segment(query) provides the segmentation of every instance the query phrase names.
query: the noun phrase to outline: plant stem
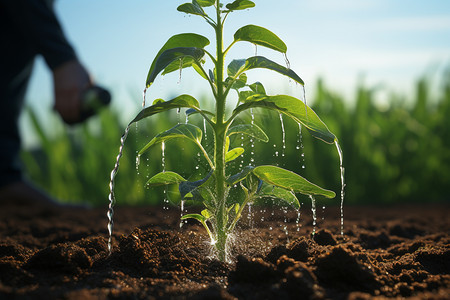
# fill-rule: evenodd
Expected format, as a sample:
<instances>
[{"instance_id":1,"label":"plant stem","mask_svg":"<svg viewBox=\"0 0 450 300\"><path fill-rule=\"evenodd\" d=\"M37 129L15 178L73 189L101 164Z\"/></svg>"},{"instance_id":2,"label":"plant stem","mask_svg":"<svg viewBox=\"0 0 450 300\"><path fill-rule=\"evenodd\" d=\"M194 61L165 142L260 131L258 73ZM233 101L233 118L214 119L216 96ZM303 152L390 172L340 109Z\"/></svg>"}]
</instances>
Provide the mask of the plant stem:
<instances>
[{"instance_id":1,"label":"plant stem","mask_svg":"<svg viewBox=\"0 0 450 300\"><path fill-rule=\"evenodd\" d=\"M217 237L216 248L218 252L218 257L220 261L226 261L227 220L226 215L226 196L225 173L225 152L226 133L227 125L224 121L226 96L224 92L223 80L224 68L223 35L223 26L221 20L220 5L220 1L217 1L216 10L217 14L217 18L215 31L216 35L217 57L216 62L216 84L217 88L216 107L216 123L214 127L215 141L214 158L216 167L215 171L217 206L216 212L217 232Z\"/></svg>"}]
</instances>

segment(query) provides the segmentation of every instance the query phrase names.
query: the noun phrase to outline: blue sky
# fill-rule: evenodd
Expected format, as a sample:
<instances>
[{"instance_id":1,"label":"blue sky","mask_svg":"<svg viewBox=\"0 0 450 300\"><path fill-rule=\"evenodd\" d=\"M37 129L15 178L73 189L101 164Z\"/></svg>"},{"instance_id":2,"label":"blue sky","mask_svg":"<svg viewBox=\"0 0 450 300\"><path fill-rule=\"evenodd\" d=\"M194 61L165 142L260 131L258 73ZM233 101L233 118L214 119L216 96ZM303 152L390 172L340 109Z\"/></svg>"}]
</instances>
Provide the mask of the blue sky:
<instances>
[{"instance_id":1,"label":"blue sky","mask_svg":"<svg viewBox=\"0 0 450 300\"><path fill-rule=\"evenodd\" d=\"M246 24L254 24L268 28L284 40L288 47L287 55L291 66L306 82L307 94L311 98L316 79L321 76L331 88L347 96L351 102L352 92L362 76L369 87L383 84L390 90L406 93L412 92L414 81L431 69L441 69L450 63L450 1L442 0L417 1L413 0L286 0L279 1L256 0L256 8L234 13L229 18L225 30L225 40L230 42L235 31ZM112 89L115 105L131 116L137 112L149 67L156 53L171 35L183 32L193 32L206 35L214 45L212 31L200 17L185 15L176 11L176 7L186 1L164 0L135 0L131 1L115 0L58 0L56 4L56 9L67 36L74 46L81 60L91 72L96 82ZM147 93L150 100L160 97L166 98L176 94L190 92L197 96L208 93L208 86L192 72L183 70L181 82L178 74L168 75L157 80ZM38 59L27 98L28 103L42 111L52 109L52 87L50 74L42 60ZM271 94L290 92L299 93L298 88L283 77L270 73L256 71L249 75L250 80L261 81ZM241 42L236 49L229 54L229 58L245 58L255 54L255 46ZM257 53L284 64L283 55L258 47ZM215 52L211 46L208 51Z\"/></svg>"}]
</instances>

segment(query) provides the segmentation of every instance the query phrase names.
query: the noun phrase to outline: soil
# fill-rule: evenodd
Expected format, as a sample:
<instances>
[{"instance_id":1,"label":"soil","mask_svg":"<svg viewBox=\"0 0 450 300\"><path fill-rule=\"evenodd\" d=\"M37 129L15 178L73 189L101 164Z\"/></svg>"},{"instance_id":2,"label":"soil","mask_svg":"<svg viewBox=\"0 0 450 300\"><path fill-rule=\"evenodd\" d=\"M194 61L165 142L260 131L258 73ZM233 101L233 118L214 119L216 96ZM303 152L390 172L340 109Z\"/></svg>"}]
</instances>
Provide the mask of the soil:
<instances>
[{"instance_id":1,"label":"soil","mask_svg":"<svg viewBox=\"0 0 450 300\"><path fill-rule=\"evenodd\" d=\"M340 215L338 207L318 208L318 222L314 236L311 214L308 208L302 208L299 224L296 213L290 212L286 215L279 210L253 208L254 218L244 216L231 246L231 262L223 263L214 259L205 231L193 221L186 224L180 229L179 220L180 212L175 208L166 209L151 207L116 207L113 252L108 256L106 225L106 209L83 209L27 207L1 206L0 217L0 299L250 299L370 299L399 298L424 299L450 299L450 205L435 205L378 207L345 207L344 236L340 235Z\"/></svg>"}]
</instances>

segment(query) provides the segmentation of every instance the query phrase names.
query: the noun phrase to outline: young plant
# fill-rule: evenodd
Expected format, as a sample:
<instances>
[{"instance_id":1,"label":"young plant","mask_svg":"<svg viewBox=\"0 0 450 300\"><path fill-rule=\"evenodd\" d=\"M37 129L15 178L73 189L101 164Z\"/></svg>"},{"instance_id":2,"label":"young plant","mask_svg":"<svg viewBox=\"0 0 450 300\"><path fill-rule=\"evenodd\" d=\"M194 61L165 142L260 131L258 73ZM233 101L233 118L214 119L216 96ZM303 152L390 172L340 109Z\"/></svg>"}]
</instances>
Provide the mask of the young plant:
<instances>
[{"instance_id":1,"label":"young plant","mask_svg":"<svg viewBox=\"0 0 450 300\"><path fill-rule=\"evenodd\" d=\"M202 145L202 129L189 123L176 125L172 128L155 136L137 155L141 155L154 145L173 139L184 139L192 142L197 146L208 164L210 171L202 180L190 181L176 173L169 171L158 173L148 180L147 187L178 184L181 198L205 207L201 214L186 214L181 219L195 218L205 227L215 248L219 260L226 261L227 240L239 220L246 205L262 197L269 197L284 201L298 209L300 205L295 193L312 196L318 195L330 198L335 197L335 192L317 186L297 174L279 167L267 165L259 166L247 166L235 174L230 174L229 163L244 153L246 149L239 147L230 149L230 136L239 135L267 142L268 138L262 129L254 124L246 124L232 125L238 116L249 109L258 108L272 110L285 115L304 126L315 137L329 144L335 143L336 139L312 109L299 99L286 95L267 95L261 82L248 83L246 72L262 68L274 71L290 78L299 84L304 85L302 79L292 70L262 56L255 56L244 59L234 59L225 68L225 58L229 50L238 42L247 42L274 50L286 55L287 47L279 37L267 29L254 25L247 25L237 30L231 45L224 45L223 34L224 23L230 13L254 7L254 2L246 0L236 0L225 5L219 0L195 0L178 6L178 11L203 18L213 29L215 33L216 53L211 53L204 48L211 43L206 37L193 33L185 33L172 36L156 55L148 73L144 95L159 74L166 74L183 68L192 67L202 78L208 82L215 101L215 112L202 110L198 101L194 97L184 94L167 101L156 99L151 106L144 108L129 124L168 110L186 108L186 114L200 114L211 127L214 137L213 153L208 153ZM238 93L238 102L232 113L226 114L227 97L233 89ZM213 70L205 70L206 59L211 61L214 66Z\"/></svg>"}]
</instances>

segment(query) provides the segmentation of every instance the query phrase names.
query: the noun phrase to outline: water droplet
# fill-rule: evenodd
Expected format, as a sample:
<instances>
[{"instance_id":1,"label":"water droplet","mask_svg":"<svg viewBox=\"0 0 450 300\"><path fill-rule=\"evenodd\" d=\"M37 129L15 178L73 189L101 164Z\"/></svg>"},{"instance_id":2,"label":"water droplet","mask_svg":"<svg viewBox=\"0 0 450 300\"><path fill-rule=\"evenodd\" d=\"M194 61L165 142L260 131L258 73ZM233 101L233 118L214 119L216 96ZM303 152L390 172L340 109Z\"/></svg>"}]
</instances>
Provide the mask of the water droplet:
<instances>
[{"instance_id":1,"label":"water droplet","mask_svg":"<svg viewBox=\"0 0 450 300\"><path fill-rule=\"evenodd\" d=\"M162 164L161 162L162 167L162 171L165 172L165 142L163 142L161 143L162 159Z\"/></svg>"},{"instance_id":2,"label":"water droplet","mask_svg":"<svg viewBox=\"0 0 450 300\"><path fill-rule=\"evenodd\" d=\"M204 135L204 139L206 143L207 140L207 131L206 124L206 120L207 119L203 118L203 123Z\"/></svg>"},{"instance_id":3,"label":"water droplet","mask_svg":"<svg viewBox=\"0 0 450 300\"><path fill-rule=\"evenodd\" d=\"M180 206L180 217L183 217L184 212L184 208L185 200L183 199L181 199ZM184 220L180 220L180 227L181 229L184 223Z\"/></svg>"},{"instance_id":4,"label":"water droplet","mask_svg":"<svg viewBox=\"0 0 450 300\"><path fill-rule=\"evenodd\" d=\"M253 218L252 207L252 203L248 203L248 215L247 217L249 222L249 226L252 230L253 226Z\"/></svg>"},{"instance_id":5,"label":"water droplet","mask_svg":"<svg viewBox=\"0 0 450 300\"><path fill-rule=\"evenodd\" d=\"M140 161L141 156L139 153L136 157L136 171L139 172L139 167L140 163L141 159Z\"/></svg>"},{"instance_id":6,"label":"water droplet","mask_svg":"<svg viewBox=\"0 0 450 300\"><path fill-rule=\"evenodd\" d=\"M300 208L298 208L297 213L297 217L296 221L297 233L300 229L300 224L301 212Z\"/></svg>"},{"instance_id":7,"label":"water droplet","mask_svg":"<svg viewBox=\"0 0 450 300\"><path fill-rule=\"evenodd\" d=\"M301 168L304 169L305 169L305 154L303 151L304 147L302 139L302 127L301 123L298 123L299 127L299 130L297 140L297 144L296 149L301 151L300 156L300 160Z\"/></svg>"}]
</instances>

